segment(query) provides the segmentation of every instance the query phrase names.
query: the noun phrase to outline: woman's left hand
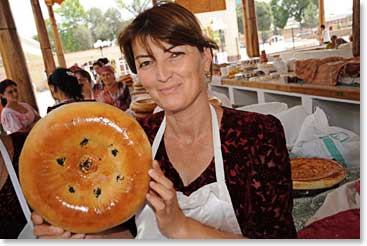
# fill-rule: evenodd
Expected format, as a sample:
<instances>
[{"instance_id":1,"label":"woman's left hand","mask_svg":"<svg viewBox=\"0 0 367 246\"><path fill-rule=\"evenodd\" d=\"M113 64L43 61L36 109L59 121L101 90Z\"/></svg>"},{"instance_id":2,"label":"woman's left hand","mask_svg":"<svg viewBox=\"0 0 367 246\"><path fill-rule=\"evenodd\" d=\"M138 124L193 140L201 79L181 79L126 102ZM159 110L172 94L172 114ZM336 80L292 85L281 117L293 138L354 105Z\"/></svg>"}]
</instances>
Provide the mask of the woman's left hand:
<instances>
[{"instance_id":1,"label":"woman's left hand","mask_svg":"<svg viewBox=\"0 0 367 246\"><path fill-rule=\"evenodd\" d=\"M164 176L163 172L161 170L157 161L153 161L153 169L149 170L149 174L153 180L150 183L150 190L147 194L146 197L148 201L152 206L155 212L157 222L160 230L162 234L169 238L173 238L184 233L187 217L183 213L178 204L178 201L176 195L176 191L171 180Z\"/></svg>"}]
</instances>

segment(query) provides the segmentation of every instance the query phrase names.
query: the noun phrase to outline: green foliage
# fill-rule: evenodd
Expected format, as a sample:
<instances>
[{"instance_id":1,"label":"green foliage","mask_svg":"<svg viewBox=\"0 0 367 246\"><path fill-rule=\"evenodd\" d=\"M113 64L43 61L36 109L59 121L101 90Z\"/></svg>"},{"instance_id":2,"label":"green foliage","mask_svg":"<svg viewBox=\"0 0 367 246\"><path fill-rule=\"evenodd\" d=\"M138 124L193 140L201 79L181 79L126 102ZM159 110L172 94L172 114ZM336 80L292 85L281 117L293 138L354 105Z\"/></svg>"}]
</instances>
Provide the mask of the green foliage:
<instances>
[{"instance_id":1,"label":"green foliage","mask_svg":"<svg viewBox=\"0 0 367 246\"><path fill-rule=\"evenodd\" d=\"M294 17L295 20L301 24L304 19L304 17L305 11L307 7L311 2L311 0L283 0L284 5L290 14L290 16Z\"/></svg>"},{"instance_id":2,"label":"green foliage","mask_svg":"<svg viewBox=\"0 0 367 246\"><path fill-rule=\"evenodd\" d=\"M123 10L124 9L128 11L135 16L147 9L149 5L151 2L151 0L134 0L129 4L125 4L126 0L115 0L116 3L119 9Z\"/></svg>"},{"instance_id":3,"label":"green foliage","mask_svg":"<svg viewBox=\"0 0 367 246\"><path fill-rule=\"evenodd\" d=\"M86 25L81 25L77 27L76 27L74 31L73 32L74 40L75 40L79 41L77 42L78 46L75 50L84 50L92 48L93 46L94 41L92 37L91 33L89 29Z\"/></svg>"},{"instance_id":4,"label":"green foliage","mask_svg":"<svg viewBox=\"0 0 367 246\"><path fill-rule=\"evenodd\" d=\"M305 10L304 22L303 26L306 27L310 28L317 27L318 25L318 14L319 16L318 8L312 1L307 7Z\"/></svg>"},{"instance_id":5,"label":"green foliage","mask_svg":"<svg viewBox=\"0 0 367 246\"><path fill-rule=\"evenodd\" d=\"M313 4L318 10L318 0L271 0L272 12L273 10L274 18L275 20L274 25L282 29L286 25L288 18L293 17L296 21L300 23L301 26L304 26L306 21L305 19L306 13L306 9L310 6L308 5ZM311 10L315 10L314 6L313 9ZM314 15L316 15L315 12ZM310 17L309 15L308 18Z\"/></svg>"},{"instance_id":6,"label":"green foliage","mask_svg":"<svg viewBox=\"0 0 367 246\"><path fill-rule=\"evenodd\" d=\"M273 16L272 18L272 13L271 8L269 4L265 2L255 2L256 15L257 25L259 31L269 31L272 23Z\"/></svg>"},{"instance_id":7,"label":"green foliage","mask_svg":"<svg viewBox=\"0 0 367 246\"><path fill-rule=\"evenodd\" d=\"M282 29L286 26L289 16L288 10L283 6L281 5L281 1L277 0L271 0L270 4L274 20L274 27L276 27L280 29Z\"/></svg>"},{"instance_id":8,"label":"green foliage","mask_svg":"<svg viewBox=\"0 0 367 246\"><path fill-rule=\"evenodd\" d=\"M61 4L60 8L56 9L55 12L60 15L61 19L60 24L61 22L61 29L63 30L75 28L77 26L84 24L86 24L86 21L87 15L84 9L79 0L66 0Z\"/></svg>"},{"instance_id":9,"label":"green foliage","mask_svg":"<svg viewBox=\"0 0 367 246\"><path fill-rule=\"evenodd\" d=\"M98 39L103 40L112 40L116 39L119 30L129 22L127 21L122 21L120 10L113 8L109 8L104 14L99 8L92 8L87 11L85 11L79 0L65 0L61 6L54 11L59 15L58 23L58 27L64 50L67 52L89 49L93 47L93 45ZM52 36L52 31L48 33Z\"/></svg>"},{"instance_id":10,"label":"green foliage","mask_svg":"<svg viewBox=\"0 0 367 246\"><path fill-rule=\"evenodd\" d=\"M60 32L60 35L63 43L63 47L65 51L71 52L89 49L93 47L93 39L90 31L87 26L83 25L79 25L74 28L74 29L66 31Z\"/></svg>"},{"instance_id":11,"label":"green foliage","mask_svg":"<svg viewBox=\"0 0 367 246\"><path fill-rule=\"evenodd\" d=\"M104 23L106 24L109 31L107 34L107 35L106 39L111 40L115 39L118 32L122 24L121 16L120 11L114 8L110 8L105 12L104 17Z\"/></svg>"},{"instance_id":12,"label":"green foliage","mask_svg":"<svg viewBox=\"0 0 367 246\"><path fill-rule=\"evenodd\" d=\"M242 2L241 2L236 5L236 14L238 26L238 29L241 34L244 34L243 16L243 7Z\"/></svg>"},{"instance_id":13,"label":"green foliage","mask_svg":"<svg viewBox=\"0 0 367 246\"><path fill-rule=\"evenodd\" d=\"M270 32L268 31L261 31L261 39L263 44L265 44L265 43L270 36Z\"/></svg>"},{"instance_id":14,"label":"green foliage","mask_svg":"<svg viewBox=\"0 0 367 246\"><path fill-rule=\"evenodd\" d=\"M102 11L98 8L93 8L95 7L91 8L86 12L87 18L86 18L88 25L89 29L90 29L94 40L98 40L97 36L96 35L96 30L97 26L101 23L103 19L103 15Z\"/></svg>"}]
</instances>

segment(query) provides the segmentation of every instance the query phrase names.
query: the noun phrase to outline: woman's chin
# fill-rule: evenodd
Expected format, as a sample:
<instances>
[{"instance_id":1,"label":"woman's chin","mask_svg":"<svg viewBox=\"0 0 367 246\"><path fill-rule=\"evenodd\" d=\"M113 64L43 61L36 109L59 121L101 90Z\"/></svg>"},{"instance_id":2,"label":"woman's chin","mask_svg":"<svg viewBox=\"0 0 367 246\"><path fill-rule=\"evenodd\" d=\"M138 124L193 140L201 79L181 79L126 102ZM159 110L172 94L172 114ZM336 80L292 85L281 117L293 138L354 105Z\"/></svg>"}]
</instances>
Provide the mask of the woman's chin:
<instances>
[{"instance_id":1,"label":"woman's chin","mask_svg":"<svg viewBox=\"0 0 367 246\"><path fill-rule=\"evenodd\" d=\"M162 108L167 112L176 112L180 111L183 107L182 104L174 103L164 103L166 104L162 104L161 108Z\"/></svg>"}]
</instances>

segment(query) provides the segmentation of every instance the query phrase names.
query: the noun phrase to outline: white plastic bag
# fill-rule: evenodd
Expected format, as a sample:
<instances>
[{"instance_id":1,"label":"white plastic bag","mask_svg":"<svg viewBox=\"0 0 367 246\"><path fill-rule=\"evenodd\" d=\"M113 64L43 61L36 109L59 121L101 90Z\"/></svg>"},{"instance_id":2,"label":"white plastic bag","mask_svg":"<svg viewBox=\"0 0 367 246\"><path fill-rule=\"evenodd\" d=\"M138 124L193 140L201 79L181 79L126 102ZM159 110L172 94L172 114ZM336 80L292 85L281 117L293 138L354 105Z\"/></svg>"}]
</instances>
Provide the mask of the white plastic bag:
<instances>
[{"instance_id":1,"label":"white plastic bag","mask_svg":"<svg viewBox=\"0 0 367 246\"><path fill-rule=\"evenodd\" d=\"M360 137L352 131L338 127L333 127L329 126L328 120L323 110L318 107L315 112L307 117L304 121L297 139L291 152L294 155L300 157L313 157L334 159L342 163L347 167L352 168L360 166Z\"/></svg>"},{"instance_id":2,"label":"white plastic bag","mask_svg":"<svg viewBox=\"0 0 367 246\"><path fill-rule=\"evenodd\" d=\"M305 119L308 115L303 106L304 105L299 105L291 108L287 110L281 112L275 115L281 122L284 129L286 140L286 142L288 149L292 149L293 146L299 135L300 130Z\"/></svg>"}]
</instances>

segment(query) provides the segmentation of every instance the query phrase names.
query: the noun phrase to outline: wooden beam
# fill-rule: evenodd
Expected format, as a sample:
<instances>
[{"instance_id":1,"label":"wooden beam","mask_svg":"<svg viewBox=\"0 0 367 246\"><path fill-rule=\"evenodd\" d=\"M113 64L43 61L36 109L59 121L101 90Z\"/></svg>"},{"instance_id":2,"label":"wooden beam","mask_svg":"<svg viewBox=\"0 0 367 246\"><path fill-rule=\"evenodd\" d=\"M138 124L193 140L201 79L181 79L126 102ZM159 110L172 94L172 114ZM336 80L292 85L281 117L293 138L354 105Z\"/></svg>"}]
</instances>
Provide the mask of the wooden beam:
<instances>
[{"instance_id":1,"label":"wooden beam","mask_svg":"<svg viewBox=\"0 0 367 246\"><path fill-rule=\"evenodd\" d=\"M17 83L19 94L19 100L29 104L37 110L38 109L33 89L24 54L17 32L16 28L11 11L8 0L0 0L0 51L5 70L6 76Z\"/></svg>"},{"instance_id":2,"label":"wooden beam","mask_svg":"<svg viewBox=\"0 0 367 246\"><path fill-rule=\"evenodd\" d=\"M56 52L57 53L58 65L61 67L65 67L66 69L66 63L63 50L62 44L58 30L56 22L52 5L46 4L47 5L50 21L52 27L55 44Z\"/></svg>"},{"instance_id":3,"label":"wooden beam","mask_svg":"<svg viewBox=\"0 0 367 246\"><path fill-rule=\"evenodd\" d=\"M193 13L201 13L215 11L225 10L226 8L226 4L225 0L199 0L201 1L195 0L175 0L175 3L179 4L187 9Z\"/></svg>"},{"instance_id":4,"label":"wooden beam","mask_svg":"<svg viewBox=\"0 0 367 246\"><path fill-rule=\"evenodd\" d=\"M47 76L54 71L55 67L55 65L49 39L48 36L46 27L44 21L41 9L39 4L39 0L31 0L31 4L36 25L39 39L45 67L45 71L47 75Z\"/></svg>"},{"instance_id":5,"label":"wooden beam","mask_svg":"<svg viewBox=\"0 0 367 246\"><path fill-rule=\"evenodd\" d=\"M244 26L245 40L247 55L250 57L258 57L260 56L259 47L258 35L256 19L255 4L254 0L242 0L243 7L244 21Z\"/></svg>"},{"instance_id":6,"label":"wooden beam","mask_svg":"<svg viewBox=\"0 0 367 246\"><path fill-rule=\"evenodd\" d=\"M324 0L318 0L319 10L319 26L324 25L325 25L325 15Z\"/></svg>"},{"instance_id":7,"label":"wooden beam","mask_svg":"<svg viewBox=\"0 0 367 246\"><path fill-rule=\"evenodd\" d=\"M360 56L360 1L358 0L353 0L353 20L352 29L353 47L353 57Z\"/></svg>"}]
</instances>

